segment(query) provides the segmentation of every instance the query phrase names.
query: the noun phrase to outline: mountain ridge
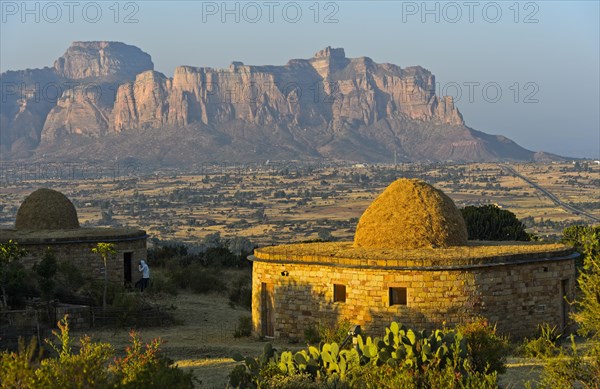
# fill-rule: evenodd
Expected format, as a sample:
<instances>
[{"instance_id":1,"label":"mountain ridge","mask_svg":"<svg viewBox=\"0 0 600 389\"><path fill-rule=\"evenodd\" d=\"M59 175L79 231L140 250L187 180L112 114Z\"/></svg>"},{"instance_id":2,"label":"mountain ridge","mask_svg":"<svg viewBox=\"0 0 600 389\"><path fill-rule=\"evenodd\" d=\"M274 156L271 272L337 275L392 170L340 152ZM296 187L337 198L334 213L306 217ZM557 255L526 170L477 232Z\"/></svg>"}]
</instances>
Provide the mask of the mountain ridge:
<instances>
[{"instance_id":1,"label":"mountain ridge","mask_svg":"<svg viewBox=\"0 0 600 389\"><path fill-rule=\"evenodd\" d=\"M394 64L378 63L367 57L347 58L343 48L326 47L307 59L291 59L284 65L248 65L233 61L227 70L207 67L178 66L171 78L155 70L150 55L135 47L121 42L92 42L74 42L51 68L4 72L0 78L11 93L2 101L0 149L9 159L42 154L66 159L74 156L99 158L103 155L121 155L146 160L161 160L166 144L173 150L172 165L183 165L204 160L248 160L322 158L363 162L387 162L397 158L401 161L484 161L554 159L561 157L531 152L502 135L491 135L469 128L450 97L435 95L435 75L420 66L402 68ZM67 85L54 100L43 97L44 87L54 84Z\"/></svg>"}]
</instances>

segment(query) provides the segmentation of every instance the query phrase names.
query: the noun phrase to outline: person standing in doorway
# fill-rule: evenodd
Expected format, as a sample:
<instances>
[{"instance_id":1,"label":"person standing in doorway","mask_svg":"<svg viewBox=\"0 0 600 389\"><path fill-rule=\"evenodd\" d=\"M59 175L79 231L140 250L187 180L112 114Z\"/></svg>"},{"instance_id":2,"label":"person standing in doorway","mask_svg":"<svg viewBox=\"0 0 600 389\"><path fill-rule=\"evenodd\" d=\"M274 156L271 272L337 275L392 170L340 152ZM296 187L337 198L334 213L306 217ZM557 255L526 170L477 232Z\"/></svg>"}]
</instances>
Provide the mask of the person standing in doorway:
<instances>
[{"instance_id":1,"label":"person standing in doorway","mask_svg":"<svg viewBox=\"0 0 600 389\"><path fill-rule=\"evenodd\" d=\"M147 264L144 260L140 260L138 268L139 270L142 274L142 278L140 284L141 291L143 292L148 286L150 276L150 272L149 268Z\"/></svg>"}]
</instances>

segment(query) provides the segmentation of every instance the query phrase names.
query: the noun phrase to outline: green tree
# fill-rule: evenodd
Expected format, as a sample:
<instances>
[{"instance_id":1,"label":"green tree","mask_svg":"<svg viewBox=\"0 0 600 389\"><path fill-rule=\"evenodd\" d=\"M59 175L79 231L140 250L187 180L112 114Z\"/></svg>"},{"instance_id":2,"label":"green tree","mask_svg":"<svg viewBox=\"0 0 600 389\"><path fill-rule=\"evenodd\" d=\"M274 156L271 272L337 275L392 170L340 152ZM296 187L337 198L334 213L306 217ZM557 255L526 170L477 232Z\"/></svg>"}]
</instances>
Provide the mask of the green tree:
<instances>
[{"instance_id":1,"label":"green tree","mask_svg":"<svg viewBox=\"0 0 600 389\"><path fill-rule=\"evenodd\" d=\"M58 266L55 255L52 249L48 247L41 261L35 265L34 269L37 275L39 285L42 299L45 301L49 301L54 296L55 284L55 280L54 278L58 270Z\"/></svg>"},{"instance_id":2,"label":"green tree","mask_svg":"<svg viewBox=\"0 0 600 389\"><path fill-rule=\"evenodd\" d=\"M333 240L333 237L330 230L322 228L318 230L318 238L322 241L328 242Z\"/></svg>"},{"instance_id":3,"label":"green tree","mask_svg":"<svg viewBox=\"0 0 600 389\"><path fill-rule=\"evenodd\" d=\"M579 332L585 336L591 335L591 346L583 351L577 349L573 335L571 335L572 350L566 353L561 350L560 357L550 361L545 366L538 387L543 388L600 388L600 225L594 227L584 226L573 226L566 228L563 232L563 242L571 244L583 255L583 266L578 277L579 292L578 298L575 302L576 310L570 315L579 325Z\"/></svg>"},{"instance_id":4,"label":"green tree","mask_svg":"<svg viewBox=\"0 0 600 389\"><path fill-rule=\"evenodd\" d=\"M10 240L6 243L0 244L0 287L2 294L2 307L4 308L8 307L8 297L6 291L6 287L8 280L9 266L20 259L28 253L25 250L20 248L17 242Z\"/></svg>"},{"instance_id":5,"label":"green tree","mask_svg":"<svg viewBox=\"0 0 600 389\"><path fill-rule=\"evenodd\" d=\"M104 279L103 302L103 308L106 308L107 303L106 302L107 291L108 283L108 268L107 263L109 257L114 257L116 254L115 245L111 243L105 243L101 242L96 245L96 247L92 248L92 252L100 255L103 261L104 267Z\"/></svg>"},{"instance_id":6,"label":"green tree","mask_svg":"<svg viewBox=\"0 0 600 389\"><path fill-rule=\"evenodd\" d=\"M510 211L501 209L495 205L486 205L482 206L468 206L462 209L461 212L465 221L468 233L468 239L473 240L504 241L529 241L533 237L525 231L525 225Z\"/></svg>"},{"instance_id":7,"label":"green tree","mask_svg":"<svg viewBox=\"0 0 600 389\"><path fill-rule=\"evenodd\" d=\"M597 341L600 341L600 229L598 227L588 227L585 232L581 234L579 243L584 257L583 269L580 273L578 279L578 283L580 290L580 298L576 301L577 309L573 316L580 326L581 332L586 335L591 333Z\"/></svg>"}]
</instances>

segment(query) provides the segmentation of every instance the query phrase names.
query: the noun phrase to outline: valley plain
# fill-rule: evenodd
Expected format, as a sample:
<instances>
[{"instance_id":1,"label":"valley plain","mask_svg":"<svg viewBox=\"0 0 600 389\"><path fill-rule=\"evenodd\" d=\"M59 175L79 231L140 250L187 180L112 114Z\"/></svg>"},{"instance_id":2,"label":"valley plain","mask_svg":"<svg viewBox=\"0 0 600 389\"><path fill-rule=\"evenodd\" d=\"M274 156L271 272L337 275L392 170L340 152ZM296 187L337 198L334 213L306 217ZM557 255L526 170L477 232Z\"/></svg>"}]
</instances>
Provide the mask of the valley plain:
<instances>
[{"instance_id":1,"label":"valley plain","mask_svg":"<svg viewBox=\"0 0 600 389\"><path fill-rule=\"evenodd\" d=\"M1 170L2 202L0 225L10 228L13 224L18 206L29 193L40 187L48 187L65 193L75 203L82 226L127 226L145 229L152 240L185 242L192 245L200 243L207 235L218 233L224 238L245 237L258 246L321 239L352 240L357 220L375 197L391 182L400 177L421 178L448 193L458 206L495 204L516 214L526 225L529 231L544 240L557 239L565 227L572 224L595 224L600 219L600 165L590 162L560 163L500 164L491 163L459 164L339 165L329 164L313 165L290 162L270 162L260 165L205 165L199 170L185 173L171 170L147 172L136 166L118 170L97 169L75 174L76 170L52 169L25 172L16 165L5 164Z\"/></svg>"}]
</instances>

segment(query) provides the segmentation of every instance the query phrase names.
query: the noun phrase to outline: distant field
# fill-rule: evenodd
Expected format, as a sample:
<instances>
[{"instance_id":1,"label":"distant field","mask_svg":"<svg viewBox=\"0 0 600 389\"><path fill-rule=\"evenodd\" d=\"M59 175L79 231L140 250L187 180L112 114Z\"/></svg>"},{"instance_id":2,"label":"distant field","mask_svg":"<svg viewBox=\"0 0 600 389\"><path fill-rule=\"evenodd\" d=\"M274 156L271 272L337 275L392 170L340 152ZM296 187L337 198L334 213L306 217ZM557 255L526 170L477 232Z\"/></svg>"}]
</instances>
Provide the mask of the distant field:
<instances>
[{"instance_id":1,"label":"distant field","mask_svg":"<svg viewBox=\"0 0 600 389\"><path fill-rule=\"evenodd\" d=\"M153 238L197 243L208 234L218 232L224 237L245 236L260 244L273 244L317 239L321 230L340 240L351 240L357 220L375 197L393 180L400 177L418 177L430 182L450 195L458 206L496 204L513 212L526 223L530 231L546 239L557 238L565 226L576 223L591 224L592 220L556 205L549 198L520 178L507 173L497 164L439 165L418 165L405 164L397 166L338 167L297 169L291 172L266 169L262 171L245 171L220 169L219 173L196 175L176 174L169 172L135 175L113 179L67 180L56 179L20 181L2 181L0 226L12 227L18 206L27 194L39 187L50 187L63 192L75 202L83 226L130 226L145 229ZM570 163L557 164L512 164L508 166L552 193L564 202L600 217L600 166L593 164L576 167Z\"/></svg>"}]
</instances>

